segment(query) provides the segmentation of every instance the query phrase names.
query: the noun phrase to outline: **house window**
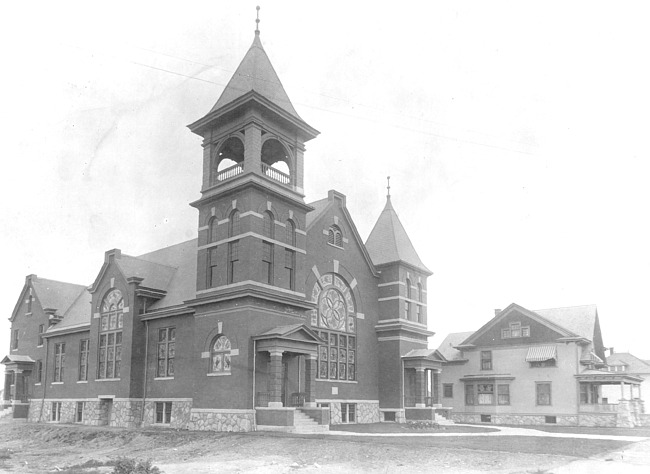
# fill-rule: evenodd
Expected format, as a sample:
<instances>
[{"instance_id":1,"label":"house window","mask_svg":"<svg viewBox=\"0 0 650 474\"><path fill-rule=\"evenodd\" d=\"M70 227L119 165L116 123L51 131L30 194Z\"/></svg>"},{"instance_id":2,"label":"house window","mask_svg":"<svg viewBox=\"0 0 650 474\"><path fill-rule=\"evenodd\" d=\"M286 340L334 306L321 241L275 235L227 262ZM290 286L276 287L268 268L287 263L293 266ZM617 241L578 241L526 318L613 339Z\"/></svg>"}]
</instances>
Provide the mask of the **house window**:
<instances>
[{"instance_id":1,"label":"house window","mask_svg":"<svg viewBox=\"0 0 650 474\"><path fill-rule=\"evenodd\" d=\"M231 369L231 342L225 335L219 335L214 340L211 346L211 364L210 373L230 373Z\"/></svg>"},{"instance_id":2,"label":"house window","mask_svg":"<svg viewBox=\"0 0 650 474\"><path fill-rule=\"evenodd\" d=\"M65 343L56 343L54 347L54 382L62 382L64 374L65 350Z\"/></svg>"},{"instance_id":3,"label":"house window","mask_svg":"<svg viewBox=\"0 0 650 474\"><path fill-rule=\"evenodd\" d=\"M228 237L233 237L240 234L240 214L238 210L233 210L230 215L229 230Z\"/></svg>"},{"instance_id":4,"label":"house window","mask_svg":"<svg viewBox=\"0 0 650 474\"><path fill-rule=\"evenodd\" d=\"M472 384L466 384L465 387L465 404L468 405L475 405L474 389L474 385Z\"/></svg>"},{"instance_id":5,"label":"house window","mask_svg":"<svg viewBox=\"0 0 650 474\"><path fill-rule=\"evenodd\" d=\"M551 383L547 382L536 382L536 405L551 405Z\"/></svg>"},{"instance_id":6,"label":"house window","mask_svg":"<svg viewBox=\"0 0 650 474\"><path fill-rule=\"evenodd\" d=\"M424 323L422 310L422 306L418 304L416 307L417 307L417 322L420 323Z\"/></svg>"},{"instance_id":7,"label":"house window","mask_svg":"<svg viewBox=\"0 0 650 474\"><path fill-rule=\"evenodd\" d=\"M20 330L16 329L12 332L11 349L12 350L16 350L18 349L19 337L19 331Z\"/></svg>"},{"instance_id":8,"label":"house window","mask_svg":"<svg viewBox=\"0 0 650 474\"><path fill-rule=\"evenodd\" d=\"M341 423L356 423L356 404L348 403L341 403Z\"/></svg>"},{"instance_id":9,"label":"house window","mask_svg":"<svg viewBox=\"0 0 650 474\"><path fill-rule=\"evenodd\" d=\"M494 384L477 384L478 398L478 405L490 405L494 404Z\"/></svg>"},{"instance_id":10,"label":"house window","mask_svg":"<svg viewBox=\"0 0 650 474\"><path fill-rule=\"evenodd\" d=\"M507 328L503 328L500 336L504 339L511 338L530 337L530 326L522 326L520 322L511 322Z\"/></svg>"},{"instance_id":11,"label":"house window","mask_svg":"<svg viewBox=\"0 0 650 474\"><path fill-rule=\"evenodd\" d=\"M328 244L334 245L338 247L342 247L342 233L339 227L334 225L329 228L328 233Z\"/></svg>"},{"instance_id":12,"label":"house window","mask_svg":"<svg viewBox=\"0 0 650 474\"><path fill-rule=\"evenodd\" d=\"M76 407L76 413L75 420L78 424L79 423L83 422L83 418L84 408L85 402L81 401L82 402L77 402Z\"/></svg>"},{"instance_id":13,"label":"house window","mask_svg":"<svg viewBox=\"0 0 650 474\"><path fill-rule=\"evenodd\" d=\"M263 241L262 244L263 248L262 249L263 273L266 283L271 285L273 282L274 271L273 264L273 244Z\"/></svg>"},{"instance_id":14,"label":"house window","mask_svg":"<svg viewBox=\"0 0 650 474\"><path fill-rule=\"evenodd\" d=\"M36 369L35 379L35 383L41 383L42 379L42 369L43 365L42 364L42 360L37 360L35 369Z\"/></svg>"},{"instance_id":15,"label":"house window","mask_svg":"<svg viewBox=\"0 0 650 474\"><path fill-rule=\"evenodd\" d=\"M556 360L554 359L547 359L549 360L541 361L531 361L530 363L530 367L532 368L536 368L555 367L556 365Z\"/></svg>"},{"instance_id":16,"label":"house window","mask_svg":"<svg viewBox=\"0 0 650 474\"><path fill-rule=\"evenodd\" d=\"M56 421L56 422L60 421L61 417L61 402L52 402L51 407L51 421Z\"/></svg>"},{"instance_id":17,"label":"house window","mask_svg":"<svg viewBox=\"0 0 650 474\"><path fill-rule=\"evenodd\" d=\"M88 369L89 347L89 339L84 339L80 341L79 362L79 370L78 381L87 381L88 377Z\"/></svg>"},{"instance_id":18,"label":"house window","mask_svg":"<svg viewBox=\"0 0 650 474\"><path fill-rule=\"evenodd\" d=\"M207 282L209 288L215 288L218 284L218 261L217 246L208 249L208 275Z\"/></svg>"},{"instance_id":19,"label":"house window","mask_svg":"<svg viewBox=\"0 0 650 474\"><path fill-rule=\"evenodd\" d=\"M453 384L443 384L443 398L453 398Z\"/></svg>"},{"instance_id":20,"label":"house window","mask_svg":"<svg viewBox=\"0 0 650 474\"><path fill-rule=\"evenodd\" d=\"M171 424L172 402L156 402L156 415L155 424Z\"/></svg>"},{"instance_id":21,"label":"house window","mask_svg":"<svg viewBox=\"0 0 650 474\"><path fill-rule=\"evenodd\" d=\"M171 327L172 328L165 328L159 329L158 344L157 367L157 377L174 377L175 341L175 328Z\"/></svg>"},{"instance_id":22,"label":"house window","mask_svg":"<svg viewBox=\"0 0 650 474\"><path fill-rule=\"evenodd\" d=\"M44 324L40 324L38 328L38 335L37 346L39 347L43 346L43 334L45 330L45 328Z\"/></svg>"},{"instance_id":23,"label":"house window","mask_svg":"<svg viewBox=\"0 0 650 474\"><path fill-rule=\"evenodd\" d=\"M291 290L295 290L295 252L289 249L285 249L285 269L287 273L287 278L288 288Z\"/></svg>"},{"instance_id":24,"label":"house window","mask_svg":"<svg viewBox=\"0 0 650 474\"><path fill-rule=\"evenodd\" d=\"M406 278L406 297L407 299L405 303L405 319L410 319L411 313L411 304L410 300L412 299L412 294L411 283L410 279Z\"/></svg>"},{"instance_id":25,"label":"house window","mask_svg":"<svg viewBox=\"0 0 650 474\"><path fill-rule=\"evenodd\" d=\"M124 302L120 290L114 289L108 293L104 300L101 308L99 346L98 356L99 360L98 367L98 379L104 379L119 378L121 370L122 340L123 316Z\"/></svg>"},{"instance_id":26,"label":"house window","mask_svg":"<svg viewBox=\"0 0 650 474\"><path fill-rule=\"evenodd\" d=\"M497 387L497 399L498 405L509 405L510 403L509 385L505 384L499 384Z\"/></svg>"},{"instance_id":27,"label":"house window","mask_svg":"<svg viewBox=\"0 0 650 474\"><path fill-rule=\"evenodd\" d=\"M236 270L238 265L239 257L239 241L233 241L228 243L228 284L232 284L236 279Z\"/></svg>"},{"instance_id":28,"label":"house window","mask_svg":"<svg viewBox=\"0 0 650 474\"><path fill-rule=\"evenodd\" d=\"M493 369L492 360L492 351L481 351L481 370L491 370Z\"/></svg>"},{"instance_id":29,"label":"house window","mask_svg":"<svg viewBox=\"0 0 650 474\"><path fill-rule=\"evenodd\" d=\"M32 313L33 298L34 297L30 294L27 301L27 308L26 313L28 314ZM31 289L30 287L30 291L31 293Z\"/></svg>"}]
</instances>

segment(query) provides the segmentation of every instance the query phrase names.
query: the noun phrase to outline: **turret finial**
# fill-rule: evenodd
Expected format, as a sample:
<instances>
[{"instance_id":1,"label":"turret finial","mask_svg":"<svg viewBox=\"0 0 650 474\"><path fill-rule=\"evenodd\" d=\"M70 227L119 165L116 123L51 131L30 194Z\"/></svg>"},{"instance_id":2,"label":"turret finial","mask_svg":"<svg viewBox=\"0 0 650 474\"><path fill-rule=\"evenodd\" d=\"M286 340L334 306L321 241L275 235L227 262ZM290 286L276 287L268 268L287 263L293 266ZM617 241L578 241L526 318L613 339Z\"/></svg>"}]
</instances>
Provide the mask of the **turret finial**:
<instances>
[{"instance_id":1,"label":"turret finial","mask_svg":"<svg viewBox=\"0 0 650 474\"><path fill-rule=\"evenodd\" d=\"M390 176L388 176L387 179L387 198L390 198Z\"/></svg>"},{"instance_id":2,"label":"turret finial","mask_svg":"<svg viewBox=\"0 0 650 474\"><path fill-rule=\"evenodd\" d=\"M260 23L259 14L260 6L258 6L256 7L257 13L257 17L255 21L256 21L256 27L255 34L258 35L260 34L259 27L259 21Z\"/></svg>"}]
</instances>

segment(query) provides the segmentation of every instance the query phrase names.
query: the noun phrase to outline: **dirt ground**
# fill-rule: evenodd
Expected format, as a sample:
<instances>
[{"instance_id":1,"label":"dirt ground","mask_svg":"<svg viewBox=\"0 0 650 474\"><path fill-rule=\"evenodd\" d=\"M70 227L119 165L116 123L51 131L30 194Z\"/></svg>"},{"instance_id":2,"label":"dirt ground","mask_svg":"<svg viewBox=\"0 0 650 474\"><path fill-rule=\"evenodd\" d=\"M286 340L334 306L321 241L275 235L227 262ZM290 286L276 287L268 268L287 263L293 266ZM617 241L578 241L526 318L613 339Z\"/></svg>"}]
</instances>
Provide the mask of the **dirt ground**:
<instances>
[{"instance_id":1,"label":"dirt ground","mask_svg":"<svg viewBox=\"0 0 650 474\"><path fill-rule=\"evenodd\" d=\"M224 472L276 473L293 472L307 473L390 472L424 472L465 473L478 472L539 473L575 462L627 450L632 444L621 441L512 437L478 437L468 433L462 437L383 437L349 438L342 432L340 436L293 435L270 433L224 433L179 431L166 429L131 430L70 425L32 424L0 424L0 472L17 473L102 473L111 471L110 463L121 457L149 459L166 474L185 473L198 474Z\"/></svg>"}]
</instances>

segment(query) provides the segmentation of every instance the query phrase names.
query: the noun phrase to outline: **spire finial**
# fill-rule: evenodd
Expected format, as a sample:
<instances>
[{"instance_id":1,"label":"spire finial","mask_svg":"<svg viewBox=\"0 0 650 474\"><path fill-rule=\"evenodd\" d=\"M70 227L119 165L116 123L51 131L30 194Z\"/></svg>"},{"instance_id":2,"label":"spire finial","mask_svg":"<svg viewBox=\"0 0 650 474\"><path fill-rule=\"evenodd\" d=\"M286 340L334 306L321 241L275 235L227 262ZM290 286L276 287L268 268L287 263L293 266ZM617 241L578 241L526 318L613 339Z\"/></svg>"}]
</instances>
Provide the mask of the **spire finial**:
<instances>
[{"instance_id":1,"label":"spire finial","mask_svg":"<svg viewBox=\"0 0 650 474\"><path fill-rule=\"evenodd\" d=\"M387 198L390 198L390 176L388 176L387 179Z\"/></svg>"},{"instance_id":2,"label":"spire finial","mask_svg":"<svg viewBox=\"0 0 650 474\"><path fill-rule=\"evenodd\" d=\"M260 34L259 27L259 21L260 23L259 14L260 6L258 6L256 7L257 13L257 17L255 21L256 21L256 27L255 34L258 35Z\"/></svg>"}]
</instances>

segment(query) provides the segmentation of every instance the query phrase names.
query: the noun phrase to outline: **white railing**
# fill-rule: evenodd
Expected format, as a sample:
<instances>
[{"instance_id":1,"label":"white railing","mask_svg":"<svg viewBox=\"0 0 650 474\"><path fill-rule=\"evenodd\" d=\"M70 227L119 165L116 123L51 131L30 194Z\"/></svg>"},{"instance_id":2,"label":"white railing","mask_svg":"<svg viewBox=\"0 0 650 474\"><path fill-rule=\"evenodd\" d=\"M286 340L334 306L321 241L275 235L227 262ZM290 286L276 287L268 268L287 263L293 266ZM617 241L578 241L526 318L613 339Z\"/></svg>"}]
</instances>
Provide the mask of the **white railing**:
<instances>
[{"instance_id":1,"label":"white railing","mask_svg":"<svg viewBox=\"0 0 650 474\"><path fill-rule=\"evenodd\" d=\"M243 163L239 163L222 170L217 173L217 181L223 181L235 177L243 172Z\"/></svg>"},{"instance_id":2,"label":"white railing","mask_svg":"<svg viewBox=\"0 0 650 474\"><path fill-rule=\"evenodd\" d=\"M266 164L262 163L261 165L262 173L272 179L284 184L290 184L291 179L289 175Z\"/></svg>"}]
</instances>

